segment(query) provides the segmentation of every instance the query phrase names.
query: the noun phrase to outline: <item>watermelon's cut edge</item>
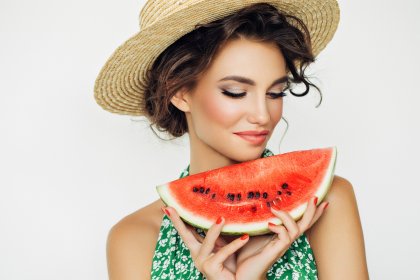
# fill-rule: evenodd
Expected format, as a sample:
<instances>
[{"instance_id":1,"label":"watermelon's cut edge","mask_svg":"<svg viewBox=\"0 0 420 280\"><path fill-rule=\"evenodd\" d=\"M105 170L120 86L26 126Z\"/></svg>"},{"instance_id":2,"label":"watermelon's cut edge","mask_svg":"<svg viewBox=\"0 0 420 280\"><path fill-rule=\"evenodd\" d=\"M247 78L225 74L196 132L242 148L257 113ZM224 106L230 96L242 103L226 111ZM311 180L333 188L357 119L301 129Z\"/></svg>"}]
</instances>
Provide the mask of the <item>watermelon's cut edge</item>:
<instances>
[{"instance_id":1,"label":"watermelon's cut edge","mask_svg":"<svg viewBox=\"0 0 420 280\"><path fill-rule=\"evenodd\" d=\"M168 186L169 182L155 187L165 205L173 207L177 212L179 216L184 222L197 228L200 228L204 230L207 230L215 223L207 219L201 218L197 215L191 215L191 213L187 211L170 195ZM228 235L240 235L245 232L252 236L273 233L268 227L268 221L278 225L284 224L279 218L274 216L271 218L260 222L245 224L235 224L225 225L222 229L221 234ZM329 164L321 184L315 194L318 198L317 206L321 203L331 187L334 177L337 155L337 150L336 145L332 147L328 147L325 149L332 149L332 152ZM289 213L296 222L303 217L307 207L307 201L298 206Z\"/></svg>"}]
</instances>

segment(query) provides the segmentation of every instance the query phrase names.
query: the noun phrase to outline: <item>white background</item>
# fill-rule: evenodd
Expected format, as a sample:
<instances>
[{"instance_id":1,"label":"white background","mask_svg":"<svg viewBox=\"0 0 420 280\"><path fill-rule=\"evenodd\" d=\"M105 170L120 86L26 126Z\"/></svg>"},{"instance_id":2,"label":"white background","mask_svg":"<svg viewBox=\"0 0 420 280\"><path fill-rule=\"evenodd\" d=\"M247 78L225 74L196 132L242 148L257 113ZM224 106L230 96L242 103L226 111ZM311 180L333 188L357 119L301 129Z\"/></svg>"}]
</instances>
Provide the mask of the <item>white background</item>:
<instances>
[{"instance_id":1,"label":"white background","mask_svg":"<svg viewBox=\"0 0 420 280\"><path fill-rule=\"evenodd\" d=\"M144 1L54 0L24 1L0 0L0 274L0 279L107 279L105 248L108 231L119 219L157 199L155 185L175 179L189 163L188 137L165 143L157 139L145 123L104 111L93 100L93 86L95 78L105 61L117 47L138 30L138 15ZM281 152L337 145L338 150L336 174L348 179L355 189L364 232L370 279L413 279L418 277L419 227L418 216L420 212L418 174L419 138L420 102L419 92L420 6L418 1L357 0L340 2L341 20L335 36L311 68L311 74L323 92L323 102L319 108L315 108L320 96L314 91L302 99L288 95L284 115L291 124L281 146ZM278 144L286 124L282 121L267 147L279 154Z\"/></svg>"}]
</instances>

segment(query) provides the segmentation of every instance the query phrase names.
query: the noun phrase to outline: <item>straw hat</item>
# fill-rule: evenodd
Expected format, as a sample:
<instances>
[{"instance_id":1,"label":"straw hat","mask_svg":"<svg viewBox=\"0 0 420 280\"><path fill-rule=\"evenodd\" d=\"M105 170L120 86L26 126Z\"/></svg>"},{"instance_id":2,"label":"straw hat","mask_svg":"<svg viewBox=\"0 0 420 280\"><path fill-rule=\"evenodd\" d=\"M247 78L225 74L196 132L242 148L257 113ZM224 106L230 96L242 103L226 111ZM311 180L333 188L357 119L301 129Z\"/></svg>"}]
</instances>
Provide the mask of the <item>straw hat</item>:
<instances>
[{"instance_id":1,"label":"straw hat","mask_svg":"<svg viewBox=\"0 0 420 280\"><path fill-rule=\"evenodd\" d=\"M298 17L305 23L310 32L313 51L315 57L322 51L332 38L337 28L340 16L337 0L287 0L267 1L245 0L148 0L140 12L140 30L116 49L102 68L95 82L94 89L94 96L97 103L105 110L119 114L137 116L147 116L146 112L142 111L144 101L143 94L146 83L146 75L147 71L159 54L174 42L185 34L193 30L196 23L208 23L228 15L251 4L262 2L268 3L280 10Z\"/></svg>"}]
</instances>

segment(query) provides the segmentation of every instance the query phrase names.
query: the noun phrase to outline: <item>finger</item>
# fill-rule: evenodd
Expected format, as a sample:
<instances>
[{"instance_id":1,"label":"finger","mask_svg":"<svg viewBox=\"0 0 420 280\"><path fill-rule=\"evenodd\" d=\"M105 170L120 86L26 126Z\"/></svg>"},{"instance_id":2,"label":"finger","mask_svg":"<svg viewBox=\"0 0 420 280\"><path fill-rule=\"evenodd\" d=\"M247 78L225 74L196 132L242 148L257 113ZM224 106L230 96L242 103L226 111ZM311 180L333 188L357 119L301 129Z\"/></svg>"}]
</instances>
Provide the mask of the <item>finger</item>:
<instances>
[{"instance_id":1,"label":"finger","mask_svg":"<svg viewBox=\"0 0 420 280\"><path fill-rule=\"evenodd\" d=\"M289 234L287 230L284 226L281 226L278 231L278 237L280 241L284 244L288 244L292 242L293 241Z\"/></svg>"},{"instance_id":2,"label":"finger","mask_svg":"<svg viewBox=\"0 0 420 280\"><path fill-rule=\"evenodd\" d=\"M312 225L320 218L320 217L324 212L326 207L325 206L330 203L326 201L326 202L321 203L318 207L312 220L308 227L308 228L313 226Z\"/></svg>"},{"instance_id":3,"label":"finger","mask_svg":"<svg viewBox=\"0 0 420 280\"><path fill-rule=\"evenodd\" d=\"M213 255L213 260L217 263L223 263L228 257L234 253L248 242L249 238L249 234L245 234L240 237L237 238L225 246L220 249L217 253Z\"/></svg>"},{"instance_id":4,"label":"finger","mask_svg":"<svg viewBox=\"0 0 420 280\"><path fill-rule=\"evenodd\" d=\"M224 224L224 220L223 217L219 217L216 221L209 229L199 251L200 256L204 256L206 258L213 250L215 246L215 243L220 234L222 228Z\"/></svg>"},{"instance_id":5,"label":"finger","mask_svg":"<svg viewBox=\"0 0 420 280\"><path fill-rule=\"evenodd\" d=\"M290 247L290 245L293 241L290 236L286 228L282 225L272 226L270 224L270 228L273 232L277 233L277 238L272 239L270 243L263 250L263 254L269 258L271 260L272 260L276 259L279 255L283 255L286 250Z\"/></svg>"},{"instance_id":6,"label":"finger","mask_svg":"<svg viewBox=\"0 0 420 280\"><path fill-rule=\"evenodd\" d=\"M307 204L307 207L303 216L297 223L299 228L300 232L304 232L309 228L311 223L313 219L317 209L316 205L318 198L315 196L310 199Z\"/></svg>"},{"instance_id":7,"label":"finger","mask_svg":"<svg viewBox=\"0 0 420 280\"><path fill-rule=\"evenodd\" d=\"M287 242L291 241L291 238L285 226L283 225L277 225L270 223L269 224L269 229L273 231L273 232L277 234L277 238ZM271 239L273 240L277 239L275 238Z\"/></svg>"},{"instance_id":8,"label":"finger","mask_svg":"<svg viewBox=\"0 0 420 280\"><path fill-rule=\"evenodd\" d=\"M177 212L174 208L170 207L162 207L162 209L168 216L171 220L175 228L178 232L186 246L190 249L192 255L196 255L198 252L200 245L201 245L191 232L186 226L179 216Z\"/></svg>"},{"instance_id":9,"label":"finger","mask_svg":"<svg viewBox=\"0 0 420 280\"><path fill-rule=\"evenodd\" d=\"M288 212L280 210L277 207L273 206L272 208L271 206L271 211L281 220L283 224L287 229L287 230L292 238L295 239L300 235L300 230L298 226L295 221Z\"/></svg>"}]
</instances>

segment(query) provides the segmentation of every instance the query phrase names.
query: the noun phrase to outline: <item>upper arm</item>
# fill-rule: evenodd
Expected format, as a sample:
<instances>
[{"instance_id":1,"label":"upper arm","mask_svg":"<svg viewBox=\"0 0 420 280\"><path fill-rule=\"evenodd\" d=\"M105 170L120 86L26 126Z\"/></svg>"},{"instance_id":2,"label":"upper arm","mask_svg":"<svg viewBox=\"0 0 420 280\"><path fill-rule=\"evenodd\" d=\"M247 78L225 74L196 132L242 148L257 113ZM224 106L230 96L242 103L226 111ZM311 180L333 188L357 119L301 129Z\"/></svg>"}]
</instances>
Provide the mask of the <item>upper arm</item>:
<instances>
[{"instance_id":1,"label":"upper arm","mask_svg":"<svg viewBox=\"0 0 420 280\"><path fill-rule=\"evenodd\" d=\"M329 206L314 225L310 229L310 235L309 240L314 253L318 269L318 275L321 280L349 279L369 279L365 251L364 239L356 199L352 185L349 181L339 176L335 176L330 190L324 200L330 202Z\"/></svg>"},{"instance_id":2,"label":"upper arm","mask_svg":"<svg viewBox=\"0 0 420 280\"><path fill-rule=\"evenodd\" d=\"M150 279L152 262L156 240L156 234L153 230L153 227L146 221L141 221L135 223L123 220L112 227L108 235L107 244L107 262L109 279L113 280Z\"/></svg>"}]
</instances>

